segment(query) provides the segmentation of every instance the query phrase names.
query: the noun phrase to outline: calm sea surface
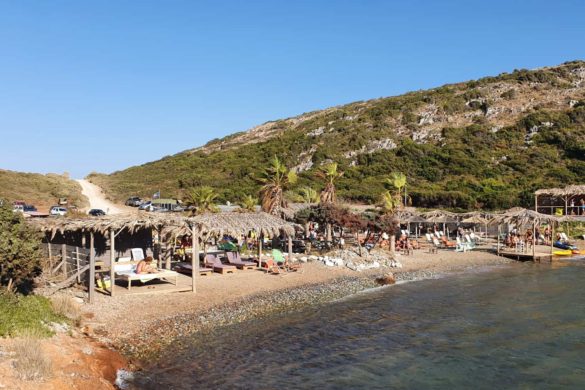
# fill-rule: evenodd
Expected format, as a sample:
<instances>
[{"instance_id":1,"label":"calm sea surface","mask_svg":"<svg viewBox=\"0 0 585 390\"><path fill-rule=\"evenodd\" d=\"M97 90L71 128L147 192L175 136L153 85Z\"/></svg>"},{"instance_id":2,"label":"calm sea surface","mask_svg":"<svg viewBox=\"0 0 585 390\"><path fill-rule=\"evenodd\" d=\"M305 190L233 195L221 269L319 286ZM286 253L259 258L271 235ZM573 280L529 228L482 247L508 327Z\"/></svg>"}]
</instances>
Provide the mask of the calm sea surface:
<instances>
[{"instance_id":1,"label":"calm sea surface","mask_svg":"<svg viewBox=\"0 0 585 390\"><path fill-rule=\"evenodd\" d=\"M141 389L204 389L227 388L256 389L388 389L548 389L552 388L585 389L585 260L548 265L520 264L496 270L403 284L364 293L325 306L287 315L280 315L228 328L212 334L194 336L179 341L188 348L167 351L154 366L136 378L134 386Z\"/></svg>"}]
</instances>

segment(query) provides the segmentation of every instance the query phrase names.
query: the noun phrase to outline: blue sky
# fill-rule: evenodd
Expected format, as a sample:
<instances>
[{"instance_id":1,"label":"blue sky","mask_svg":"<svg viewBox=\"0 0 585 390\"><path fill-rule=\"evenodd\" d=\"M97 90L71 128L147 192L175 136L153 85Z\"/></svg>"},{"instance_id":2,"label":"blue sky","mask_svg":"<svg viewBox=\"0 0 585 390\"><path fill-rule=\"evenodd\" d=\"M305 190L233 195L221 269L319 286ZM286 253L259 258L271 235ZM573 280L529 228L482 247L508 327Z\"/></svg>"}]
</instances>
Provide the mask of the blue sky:
<instances>
[{"instance_id":1,"label":"blue sky","mask_svg":"<svg viewBox=\"0 0 585 390\"><path fill-rule=\"evenodd\" d=\"M161 158L261 123L349 102L403 93L523 68L532 68L585 58L585 2L581 1L335 1L113 1L52 1L0 0L0 168L36 172L68 172L79 178L92 171L109 172Z\"/></svg>"}]
</instances>

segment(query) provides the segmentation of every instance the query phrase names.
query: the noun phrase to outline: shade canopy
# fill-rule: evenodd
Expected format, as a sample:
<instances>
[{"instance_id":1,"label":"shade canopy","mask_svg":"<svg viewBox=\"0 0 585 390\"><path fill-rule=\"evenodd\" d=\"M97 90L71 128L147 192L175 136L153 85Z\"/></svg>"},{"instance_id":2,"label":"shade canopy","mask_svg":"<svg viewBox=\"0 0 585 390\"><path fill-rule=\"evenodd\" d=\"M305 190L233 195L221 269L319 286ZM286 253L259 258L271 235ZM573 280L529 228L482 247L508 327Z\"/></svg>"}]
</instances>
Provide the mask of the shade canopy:
<instances>
[{"instance_id":1,"label":"shade canopy","mask_svg":"<svg viewBox=\"0 0 585 390\"><path fill-rule=\"evenodd\" d=\"M515 208L509 210L502 214L496 214L489 224L504 224L504 223L522 226L545 223L549 224L562 222L564 218L559 218L553 215L539 213L533 210L519 208Z\"/></svg>"}]
</instances>

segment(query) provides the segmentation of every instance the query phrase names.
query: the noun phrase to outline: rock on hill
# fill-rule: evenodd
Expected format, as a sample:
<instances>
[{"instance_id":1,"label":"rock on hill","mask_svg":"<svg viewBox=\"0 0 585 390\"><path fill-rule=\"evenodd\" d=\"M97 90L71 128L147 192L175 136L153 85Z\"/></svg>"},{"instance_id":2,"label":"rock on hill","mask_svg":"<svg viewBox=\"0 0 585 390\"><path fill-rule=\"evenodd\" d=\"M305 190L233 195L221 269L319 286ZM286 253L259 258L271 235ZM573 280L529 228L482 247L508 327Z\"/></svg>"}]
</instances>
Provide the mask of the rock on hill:
<instances>
[{"instance_id":1,"label":"rock on hill","mask_svg":"<svg viewBox=\"0 0 585 390\"><path fill-rule=\"evenodd\" d=\"M320 184L313 174L316 168L329 161L337 161L345 174L339 182L339 195L351 201L375 202L383 188L382 178L395 170L408 174L408 189L414 205L431 207L438 206L467 209L507 207L520 204L529 205L535 188L582 182L585 169L585 61L572 61L559 66L530 70L517 70L495 76L392 97L353 103L267 123L254 128L160 160L107 175L93 174L88 178L103 187L112 198L119 200L131 195L149 196L160 188L165 196L180 196L186 187L209 185L216 188L223 200L235 201L244 195L257 193L259 186L254 179L272 156L278 155L301 174L299 186L308 185L319 190Z\"/></svg>"},{"instance_id":2,"label":"rock on hill","mask_svg":"<svg viewBox=\"0 0 585 390\"><path fill-rule=\"evenodd\" d=\"M48 211L51 206L56 204L60 197L66 197L69 203L78 207L83 207L87 204L87 200L81 193L81 188L78 183L69 179L68 175L49 174L45 175L33 173L27 173L4 170L0 170L0 199L4 199L10 202L18 200L34 205L41 211Z\"/></svg>"}]
</instances>

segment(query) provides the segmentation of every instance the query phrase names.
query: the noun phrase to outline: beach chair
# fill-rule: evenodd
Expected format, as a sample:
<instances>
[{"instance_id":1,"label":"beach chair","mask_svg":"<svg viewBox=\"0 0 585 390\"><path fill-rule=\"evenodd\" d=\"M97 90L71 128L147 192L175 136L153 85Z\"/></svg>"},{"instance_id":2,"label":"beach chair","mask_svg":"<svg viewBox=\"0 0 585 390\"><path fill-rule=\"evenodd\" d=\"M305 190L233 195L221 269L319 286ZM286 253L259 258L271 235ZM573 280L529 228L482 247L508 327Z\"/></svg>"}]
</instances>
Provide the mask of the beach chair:
<instances>
[{"instance_id":1,"label":"beach chair","mask_svg":"<svg viewBox=\"0 0 585 390\"><path fill-rule=\"evenodd\" d=\"M468 234L467 233L464 237L469 250L471 250L475 248L476 246L475 242L472 240L470 235Z\"/></svg>"},{"instance_id":2,"label":"beach chair","mask_svg":"<svg viewBox=\"0 0 585 390\"><path fill-rule=\"evenodd\" d=\"M454 248L456 247L456 243L455 243L448 241L446 237L444 236L442 236L441 239L442 244L447 248Z\"/></svg>"},{"instance_id":3,"label":"beach chair","mask_svg":"<svg viewBox=\"0 0 585 390\"><path fill-rule=\"evenodd\" d=\"M280 250L274 249L272 251L272 256L275 262L278 266L282 268L286 271L297 271L301 269L301 264L299 263L293 263L285 258L283 254Z\"/></svg>"},{"instance_id":4,"label":"beach chair","mask_svg":"<svg viewBox=\"0 0 585 390\"><path fill-rule=\"evenodd\" d=\"M226 252L226 256L228 261L228 264L231 265L235 266L239 269L244 270L253 270L255 267L255 263L250 261L243 261L240 256L239 252L233 252L229 251L231 252Z\"/></svg>"},{"instance_id":5,"label":"beach chair","mask_svg":"<svg viewBox=\"0 0 585 390\"><path fill-rule=\"evenodd\" d=\"M182 262L177 264L176 264L173 269L177 272L188 275L192 275L192 268L191 263L186 262ZM213 273L213 269L211 268L203 267L199 267L199 274L202 276L209 276Z\"/></svg>"},{"instance_id":6,"label":"beach chair","mask_svg":"<svg viewBox=\"0 0 585 390\"><path fill-rule=\"evenodd\" d=\"M221 274L234 273L236 269L236 266L223 264L219 258L212 254L207 254L204 260L205 267L212 268L214 272L220 273Z\"/></svg>"},{"instance_id":7,"label":"beach chair","mask_svg":"<svg viewBox=\"0 0 585 390\"><path fill-rule=\"evenodd\" d=\"M460 237L456 237L456 246L455 251L458 252L465 252L469 249L467 244L461 241Z\"/></svg>"},{"instance_id":8,"label":"beach chair","mask_svg":"<svg viewBox=\"0 0 585 390\"><path fill-rule=\"evenodd\" d=\"M131 251L131 256L133 261L139 261L145 259L144 252L142 248L132 248Z\"/></svg>"},{"instance_id":9,"label":"beach chair","mask_svg":"<svg viewBox=\"0 0 585 390\"><path fill-rule=\"evenodd\" d=\"M173 278L176 287L178 284L178 273L170 270L159 270L155 273L139 274L135 273L136 267L138 262L134 261L129 262L115 263L114 266L115 278L126 280L128 283L128 290L131 290L131 281L138 280L143 283L156 279L168 281Z\"/></svg>"}]
</instances>

